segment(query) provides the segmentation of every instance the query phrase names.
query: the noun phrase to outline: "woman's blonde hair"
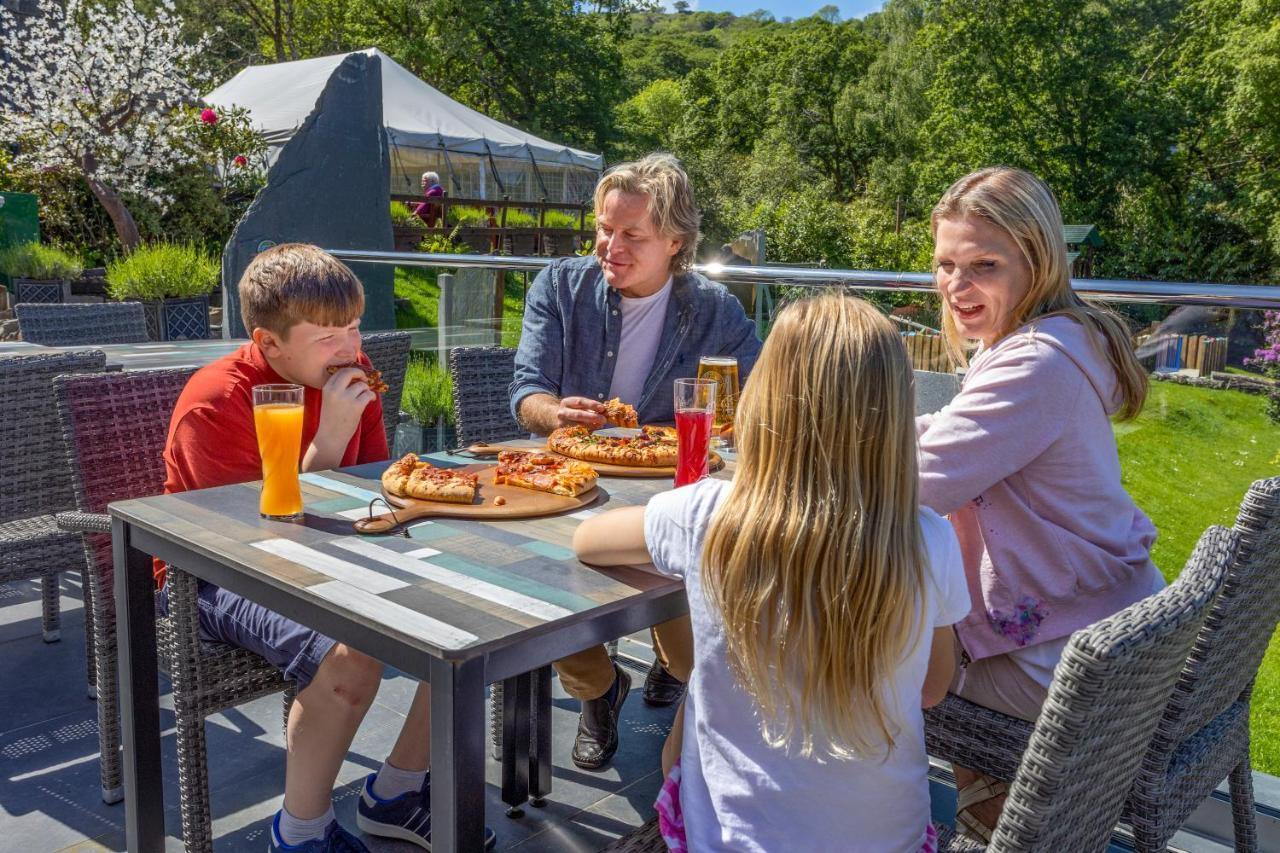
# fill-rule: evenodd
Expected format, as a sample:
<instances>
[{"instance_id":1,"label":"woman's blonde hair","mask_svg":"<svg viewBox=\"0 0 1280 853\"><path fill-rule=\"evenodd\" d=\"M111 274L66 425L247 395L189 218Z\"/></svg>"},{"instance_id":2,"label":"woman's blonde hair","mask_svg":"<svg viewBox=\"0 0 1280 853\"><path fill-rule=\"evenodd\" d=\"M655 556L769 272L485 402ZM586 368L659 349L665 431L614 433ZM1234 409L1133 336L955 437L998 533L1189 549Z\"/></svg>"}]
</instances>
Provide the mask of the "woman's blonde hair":
<instances>
[{"instance_id":1,"label":"woman's blonde hair","mask_svg":"<svg viewBox=\"0 0 1280 853\"><path fill-rule=\"evenodd\" d=\"M925 568L918 514L916 443L911 367L903 343L891 323L866 302L844 295L823 295L794 303L780 313L742 395L737 413L738 463L731 491L709 525L703 553L703 584L708 601L723 617L727 657L737 680L760 706L764 738L773 746L798 745L803 756L820 752L837 757L884 755L896 738L886 705L885 687L920 636Z\"/></svg>"},{"instance_id":2,"label":"woman's blonde hair","mask_svg":"<svg viewBox=\"0 0 1280 853\"><path fill-rule=\"evenodd\" d=\"M671 259L670 272L686 271L693 263L697 246L700 239L700 214L696 206L690 181L677 159L670 154L654 153L634 162L619 164L605 173L597 184L594 195L594 207L597 213L602 210L604 201L609 192L616 190L628 194L643 194L649 197L649 211L653 222L659 233L681 241L681 247Z\"/></svg>"},{"instance_id":3,"label":"woman's blonde hair","mask_svg":"<svg viewBox=\"0 0 1280 853\"><path fill-rule=\"evenodd\" d=\"M1118 417L1123 420L1132 419L1141 411L1148 390L1148 378L1133 350L1128 329L1120 318L1105 308L1085 302L1072 289L1060 207L1048 186L1033 174L1020 169L999 166L980 169L956 181L935 205L931 217L931 229L935 240L940 221L976 216L1003 230L1014 240L1031 268L1031 281L1028 291L1012 311L999 337L1004 337L1034 319L1054 315L1068 316L1095 333L1104 345L1103 353L1115 372L1121 396ZM942 310L943 335L950 357L958 364L966 364L966 342L959 333L950 308L943 299Z\"/></svg>"}]
</instances>

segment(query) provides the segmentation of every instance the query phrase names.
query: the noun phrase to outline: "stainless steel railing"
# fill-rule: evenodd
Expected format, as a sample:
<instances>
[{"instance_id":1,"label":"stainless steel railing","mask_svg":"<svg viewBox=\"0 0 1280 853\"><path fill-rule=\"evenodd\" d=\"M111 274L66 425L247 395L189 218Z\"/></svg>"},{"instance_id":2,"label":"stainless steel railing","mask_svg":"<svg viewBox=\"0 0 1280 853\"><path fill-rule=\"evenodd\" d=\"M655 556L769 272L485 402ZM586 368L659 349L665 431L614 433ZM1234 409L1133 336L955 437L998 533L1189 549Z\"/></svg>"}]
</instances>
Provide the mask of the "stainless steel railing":
<instances>
[{"instance_id":1,"label":"stainless steel railing","mask_svg":"<svg viewBox=\"0 0 1280 853\"><path fill-rule=\"evenodd\" d=\"M1073 286L1082 295L1098 301L1242 308L1280 309L1280 286L1182 282L1140 281L1095 279L1073 279ZM768 285L781 284L816 286L844 286L883 291L933 292L934 286L931 274L862 270L842 270L799 267L727 266L713 263L695 266L694 270L715 280ZM482 268L536 272L549 264L554 258L456 254L437 254L339 249L329 249L331 253L344 261L351 262L439 268Z\"/></svg>"}]
</instances>

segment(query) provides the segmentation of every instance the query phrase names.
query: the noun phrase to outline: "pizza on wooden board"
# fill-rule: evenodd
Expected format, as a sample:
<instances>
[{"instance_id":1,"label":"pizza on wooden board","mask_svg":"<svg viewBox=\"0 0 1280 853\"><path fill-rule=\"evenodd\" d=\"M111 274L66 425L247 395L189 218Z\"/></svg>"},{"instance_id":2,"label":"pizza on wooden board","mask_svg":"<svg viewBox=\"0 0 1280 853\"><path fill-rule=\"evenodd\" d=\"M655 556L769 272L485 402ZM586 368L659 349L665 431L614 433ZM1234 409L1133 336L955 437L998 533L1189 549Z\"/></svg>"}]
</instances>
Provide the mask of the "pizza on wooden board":
<instances>
[{"instance_id":1,"label":"pizza on wooden board","mask_svg":"<svg viewBox=\"0 0 1280 853\"><path fill-rule=\"evenodd\" d=\"M384 489L391 495L422 500L469 504L473 502L478 488L477 474L435 467L419 459L417 455L410 453L391 465L382 475L381 480Z\"/></svg>"},{"instance_id":2,"label":"pizza on wooden board","mask_svg":"<svg viewBox=\"0 0 1280 853\"><path fill-rule=\"evenodd\" d=\"M581 426L560 428L552 432L548 438L548 449L564 456L589 462L638 467L669 467L677 465L677 434L675 428L647 425L635 436L610 436L595 434Z\"/></svg>"},{"instance_id":3,"label":"pizza on wooden board","mask_svg":"<svg viewBox=\"0 0 1280 853\"><path fill-rule=\"evenodd\" d=\"M583 494L595 486L598 478L597 472L585 463L540 451L505 450L498 454L498 465L494 478L496 484L505 484L572 497Z\"/></svg>"},{"instance_id":4,"label":"pizza on wooden board","mask_svg":"<svg viewBox=\"0 0 1280 853\"><path fill-rule=\"evenodd\" d=\"M330 376L334 375L338 370L344 369L349 367L358 369L365 373L364 381L376 395L385 393L389 390L389 386L381 377L380 371L373 369L368 369L357 363L351 363L347 364L331 366L326 369Z\"/></svg>"},{"instance_id":5,"label":"pizza on wooden board","mask_svg":"<svg viewBox=\"0 0 1280 853\"><path fill-rule=\"evenodd\" d=\"M623 402L616 397L604 403L604 416L608 422L622 428L637 428L639 425L637 411L630 405Z\"/></svg>"}]
</instances>

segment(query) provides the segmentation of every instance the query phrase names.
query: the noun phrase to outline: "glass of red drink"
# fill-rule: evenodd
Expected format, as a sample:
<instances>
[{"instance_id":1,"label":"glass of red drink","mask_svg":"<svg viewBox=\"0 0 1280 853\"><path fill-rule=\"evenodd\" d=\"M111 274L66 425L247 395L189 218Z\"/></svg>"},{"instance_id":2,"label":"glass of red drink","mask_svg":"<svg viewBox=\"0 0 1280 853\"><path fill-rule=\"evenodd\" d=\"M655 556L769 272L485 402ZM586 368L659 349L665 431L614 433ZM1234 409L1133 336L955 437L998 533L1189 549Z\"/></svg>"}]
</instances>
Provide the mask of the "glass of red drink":
<instances>
[{"instance_id":1,"label":"glass of red drink","mask_svg":"<svg viewBox=\"0 0 1280 853\"><path fill-rule=\"evenodd\" d=\"M678 457L674 485L678 487L693 483L706 477L709 472L708 461L712 428L716 407L717 380L713 379L676 379L674 385L674 405L676 426L678 438Z\"/></svg>"}]
</instances>

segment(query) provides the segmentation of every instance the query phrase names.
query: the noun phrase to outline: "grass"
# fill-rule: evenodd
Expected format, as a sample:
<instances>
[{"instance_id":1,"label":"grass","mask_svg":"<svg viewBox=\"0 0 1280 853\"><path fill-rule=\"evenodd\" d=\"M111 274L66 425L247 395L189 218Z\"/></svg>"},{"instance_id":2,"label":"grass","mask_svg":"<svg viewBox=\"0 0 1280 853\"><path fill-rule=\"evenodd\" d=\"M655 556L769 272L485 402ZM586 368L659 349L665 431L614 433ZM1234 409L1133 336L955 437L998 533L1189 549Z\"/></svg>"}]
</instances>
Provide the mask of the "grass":
<instances>
[{"instance_id":1,"label":"grass","mask_svg":"<svg viewBox=\"0 0 1280 853\"><path fill-rule=\"evenodd\" d=\"M1178 575L1206 526L1213 524L1231 525L1245 491L1254 480L1280 475L1280 426L1270 423L1265 414L1265 398L1234 391L1221 391L1154 381L1143 413L1135 421L1115 426L1125 485L1137 504L1151 517L1160 533L1151 556L1168 580ZM1273 724L1280 716L1280 631L1276 631L1258 674L1252 702L1252 758L1256 769L1280 776L1280 729Z\"/></svg>"},{"instance_id":2,"label":"grass","mask_svg":"<svg viewBox=\"0 0 1280 853\"><path fill-rule=\"evenodd\" d=\"M408 365L401 405L401 409L410 415L420 424L426 425L434 423L441 416L452 423L452 382L449 373L437 363L433 356L419 357L415 354Z\"/></svg>"},{"instance_id":3,"label":"grass","mask_svg":"<svg viewBox=\"0 0 1280 853\"><path fill-rule=\"evenodd\" d=\"M394 293L397 298L408 300L409 307L396 306L397 328L433 328L437 327L439 295L438 271L431 269L396 267ZM506 347L516 347L519 342L524 306L524 289L520 274L508 273L505 278L504 305L500 343Z\"/></svg>"}]
</instances>

